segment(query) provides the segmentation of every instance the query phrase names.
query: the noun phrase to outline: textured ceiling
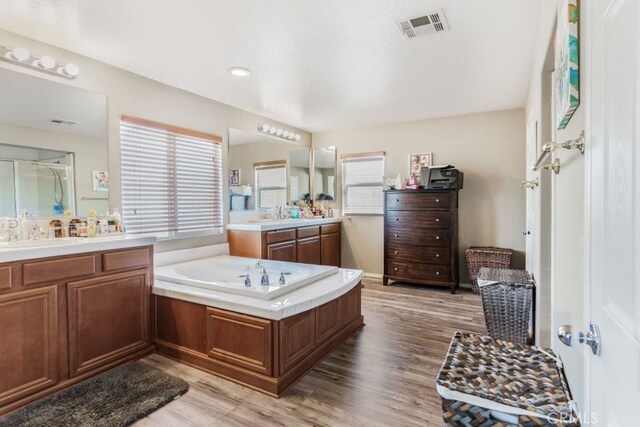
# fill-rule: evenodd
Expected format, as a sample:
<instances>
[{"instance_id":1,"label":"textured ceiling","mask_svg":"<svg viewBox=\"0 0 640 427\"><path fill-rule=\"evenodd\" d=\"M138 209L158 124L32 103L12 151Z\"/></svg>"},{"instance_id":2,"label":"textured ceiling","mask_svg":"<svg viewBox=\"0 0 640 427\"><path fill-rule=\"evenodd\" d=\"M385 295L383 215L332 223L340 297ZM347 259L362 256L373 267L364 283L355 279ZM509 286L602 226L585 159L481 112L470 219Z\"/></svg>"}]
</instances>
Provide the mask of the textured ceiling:
<instances>
[{"instance_id":1,"label":"textured ceiling","mask_svg":"<svg viewBox=\"0 0 640 427\"><path fill-rule=\"evenodd\" d=\"M0 15L0 28L57 46L195 93L311 131L316 131L519 107L524 106L540 12L540 0L187 0L3 0ZM409 40L401 35L395 20L422 15L443 7L450 27L450 32ZM244 65L253 71L252 77L240 79L227 75L227 67Z\"/></svg>"}]
</instances>

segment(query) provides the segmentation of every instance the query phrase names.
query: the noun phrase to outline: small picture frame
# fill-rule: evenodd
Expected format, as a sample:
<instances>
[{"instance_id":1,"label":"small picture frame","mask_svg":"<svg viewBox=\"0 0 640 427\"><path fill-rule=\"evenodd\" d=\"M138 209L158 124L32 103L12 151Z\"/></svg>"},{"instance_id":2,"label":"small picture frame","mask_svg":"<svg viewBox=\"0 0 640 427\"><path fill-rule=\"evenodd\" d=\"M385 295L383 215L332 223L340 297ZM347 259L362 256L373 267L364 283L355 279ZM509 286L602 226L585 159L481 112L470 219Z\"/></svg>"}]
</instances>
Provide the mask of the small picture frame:
<instances>
[{"instance_id":1,"label":"small picture frame","mask_svg":"<svg viewBox=\"0 0 640 427\"><path fill-rule=\"evenodd\" d=\"M413 154L409 155L409 175L414 174L419 177L422 168L429 168L433 163L433 155L430 151L429 153Z\"/></svg>"},{"instance_id":2,"label":"small picture frame","mask_svg":"<svg viewBox=\"0 0 640 427\"><path fill-rule=\"evenodd\" d=\"M240 169L230 169L229 172L229 185L232 186L240 185Z\"/></svg>"},{"instance_id":3,"label":"small picture frame","mask_svg":"<svg viewBox=\"0 0 640 427\"><path fill-rule=\"evenodd\" d=\"M108 176L108 171L92 170L92 174L93 192L108 192L108 187L109 183Z\"/></svg>"}]
</instances>

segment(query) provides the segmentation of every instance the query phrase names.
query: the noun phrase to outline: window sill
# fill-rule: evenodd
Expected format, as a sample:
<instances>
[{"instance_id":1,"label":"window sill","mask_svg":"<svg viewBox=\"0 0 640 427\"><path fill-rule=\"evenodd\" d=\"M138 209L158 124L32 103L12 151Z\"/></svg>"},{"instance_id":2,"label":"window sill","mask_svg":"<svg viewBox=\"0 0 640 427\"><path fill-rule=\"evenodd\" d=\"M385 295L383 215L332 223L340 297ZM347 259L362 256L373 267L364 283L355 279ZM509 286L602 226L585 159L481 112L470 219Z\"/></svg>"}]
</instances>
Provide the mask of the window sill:
<instances>
[{"instance_id":1,"label":"window sill","mask_svg":"<svg viewBox=\"0 0 640 427\"><path fill-rule=\"evenodd\" d=\"M148 233L132 234L138 236L152 236L156 237L158 242L167 241L190 238L210 236L219 236L224 235L224 227L219 227L212 229L200 230L196 230L181 232L170 232L152 233Z\"/></svg>"}]
</instances>

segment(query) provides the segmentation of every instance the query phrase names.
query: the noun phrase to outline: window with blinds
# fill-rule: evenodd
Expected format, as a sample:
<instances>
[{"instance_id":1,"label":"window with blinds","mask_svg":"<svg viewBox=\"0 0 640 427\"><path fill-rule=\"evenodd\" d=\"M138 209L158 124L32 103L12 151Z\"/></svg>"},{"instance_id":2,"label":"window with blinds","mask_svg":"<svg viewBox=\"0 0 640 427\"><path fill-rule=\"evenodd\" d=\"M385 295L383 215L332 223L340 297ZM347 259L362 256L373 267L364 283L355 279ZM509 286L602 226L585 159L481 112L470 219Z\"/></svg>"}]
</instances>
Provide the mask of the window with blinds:
<instances>
[{"instance_id":1,"label":"window with blinds","mask_svg":"<svg viewBox=\"0 0 640 427\"><path fill-rule=\"evenodd\" d=\"M223 224L222 183L222 166L221 137L131 117L123 116L120 123L121 163L123 218L129 233L148 233L163 237L178 237L182 235L197 234L207 230L221 233Z\"/></svg>"},{"instance_id":2,"label":"window with blinds","mask_svg":"<svg viewBox=\"0 0 640 427\"><path fill-rule=\"evenodd\" d=\"M280 204L285 204L287 201L287 180L286 161L281 161L258 163L254 164L255 174L256 207L260 209L272 208Z\"/></svg>"},{"instance_id":3,"label":"window with blinds","mask_svg":"<svg viewBox=\"0 0 640 427\"><path fill-rule=\"evenodd\" d=\"M383 215L383 201L384 152L378 153L372 153L352 154L343 156L341 160L342 166L342 170L343 192L342 196L343 206L343 213L347 215L368 214Z\"/></svg>"}]
</instances>

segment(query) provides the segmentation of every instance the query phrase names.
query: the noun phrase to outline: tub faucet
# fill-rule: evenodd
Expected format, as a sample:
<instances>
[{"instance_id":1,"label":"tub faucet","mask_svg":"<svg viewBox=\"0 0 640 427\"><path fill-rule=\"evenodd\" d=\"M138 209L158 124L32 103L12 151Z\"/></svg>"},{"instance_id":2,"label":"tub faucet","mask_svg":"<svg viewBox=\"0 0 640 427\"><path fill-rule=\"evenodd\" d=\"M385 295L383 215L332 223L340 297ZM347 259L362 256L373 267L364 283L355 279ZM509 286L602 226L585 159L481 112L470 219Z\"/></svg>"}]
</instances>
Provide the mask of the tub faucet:
<instances>
[{"instance_id":1,"label":"tub faucet","mask_svg":"<svg viewBox=\"0 0 640 427\"><path fill-rule=\"evenodd\" d=\"M283 285L287 284L286 280L285 275L289 275L292 273L288 272L281 272L281 275L279 279L279 284L282 285Z\"/></svg>"},{"instance_id":2,"label":"tub faucet","mask_svg":"<svg viewBox=\"0 0 640 427\"><path fill-rule=\"evenodd\" d=\"M250 275L248 274L244 275L237 276L245 279L244 282L245 287L251 287L251 284Z\"/></svg>"},{"instance_id":3,"label":"tub faucet","mask_svg":"<svg viewBox=\"0 0 640 427\"><path fill-rule=\"evenodd\" d=\"M266 268L263 267L261 271L262 276L261 277L261 285L264 286L270 286L269 277L267 273Z\"/></svg>"}]
</instances>

